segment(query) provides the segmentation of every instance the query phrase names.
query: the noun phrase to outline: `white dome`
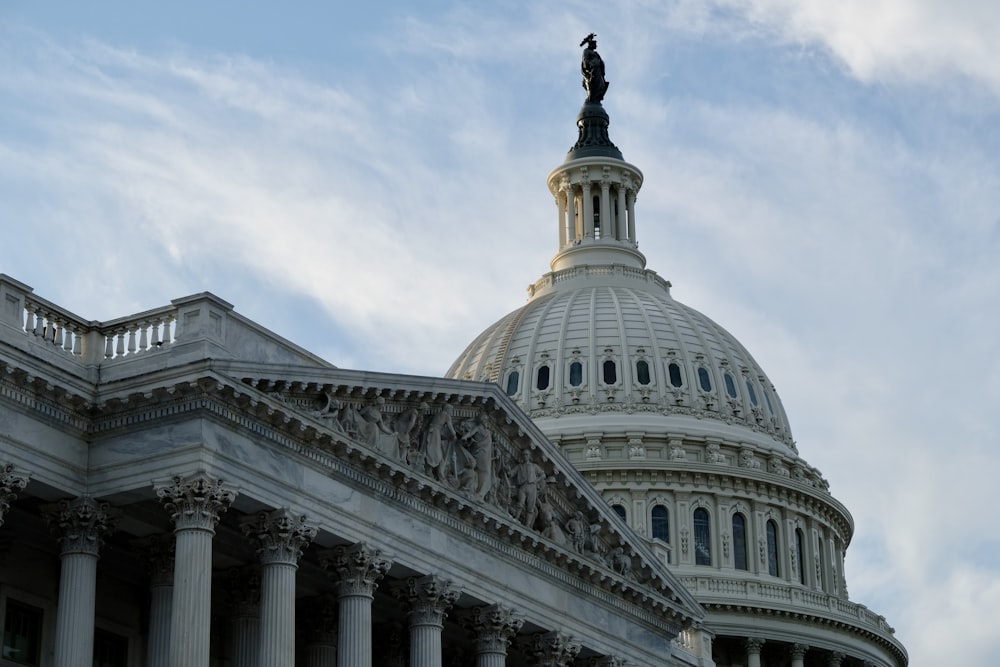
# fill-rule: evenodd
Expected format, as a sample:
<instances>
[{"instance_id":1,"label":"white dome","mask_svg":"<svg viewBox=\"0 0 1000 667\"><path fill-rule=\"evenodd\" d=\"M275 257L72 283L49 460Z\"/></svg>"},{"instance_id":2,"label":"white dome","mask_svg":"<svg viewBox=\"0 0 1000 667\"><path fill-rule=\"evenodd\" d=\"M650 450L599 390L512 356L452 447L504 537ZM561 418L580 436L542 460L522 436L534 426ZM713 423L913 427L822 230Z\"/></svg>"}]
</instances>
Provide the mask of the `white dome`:
<instances>
[{"instance_id":1,"label":"white dome","mask_svg":"<svg viewBox=\"0 0 1000 667\"><path fill-rule=\"evenodd\" d=\"M672 299L669 284L652 271L618 264L575 266L548 274L530 288L529 303L498 321L476 338L449 369L448 377L497 382L541 425L554 417L561 421L543 430L564 436L597 430L603 433L635 431L691 438L713 437L790 454L796 452L785 413L772 385L756 361L735 337L703 314Z\"/></svg>"}]
</instances>

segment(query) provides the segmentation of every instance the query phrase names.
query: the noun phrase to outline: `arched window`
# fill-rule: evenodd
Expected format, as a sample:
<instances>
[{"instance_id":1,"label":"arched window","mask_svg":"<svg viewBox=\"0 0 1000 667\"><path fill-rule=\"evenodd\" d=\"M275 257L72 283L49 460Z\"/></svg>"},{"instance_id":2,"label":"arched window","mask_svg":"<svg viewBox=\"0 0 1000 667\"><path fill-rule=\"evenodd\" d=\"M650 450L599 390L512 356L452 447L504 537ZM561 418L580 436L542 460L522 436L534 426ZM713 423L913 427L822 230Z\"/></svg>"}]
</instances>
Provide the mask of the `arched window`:
<instances>
[{"instance_id":1,"label":"arched window","mask_svg":"<svg viewBox=\"0 0 1000 667\"><path fill-rule=\"evenodd\" d=\"M511 372L508 376L507 381L506 392L508 396L513 396L517 393L518 389L519 379L519 372L515 370Z\"/></svg>"},{"instance_id":2,"label":"arched window","mask_svg":"<svg viewBox=\"0 0 1000 667\"><path fill-rule=\"evenodd\" d=\"M726 391L730 398L737 398L737 392L734 380L730 373L726 372L724 375L724 380Z\"/></svg>"},{"instance_id":3,"label":"arched window","mask_svg":"<svg viewBox=\"0 0 1000 667\"><path fill-rule=\"evenodd\" d=\"M619 504L613 504L612 508L615 512L623 521L627 520L626 513L626 509L623 505Z\"/></svg>"},{"instance_id":4,"label":"arched window","mask_svg":"<svg viewBox=\"0 0 1000 667\"><path fill-rule=\"evenodd\" d=\"M651 513L652 525L652 537L663 541L669 543L669 510L663 505L655 505L652 509Z\"/></svg>"},{"instance_id":5,"label":"arched window","mask_svg":"<svg viewBox=\"0 0 1000 667\"><path fill-rule=\"evenodd\" d=\"M668 373L670 382L673 387L679 388L683 386L683 379L680 366L676 363L672 362L668 366Z\"/></svg>"},{"instance_id":6,"label":"arched window","mask_svg":"<svg viewBox=\"0 0 1000 667\"><path fill-rule=\"evenodd\" d=\"M706 392L712 392L712 387L711 380L708 371L705 367L702 366L697 369L697 373L701 389Z\"/></svg>"},{"instance_id":7,"label":"arched window","mask_svg":"<svg viewBox=\"0 0 1000 667\"><path fill-rule=\"evenodd\" d=\"M603 363L603 373L604 383L608 385L614 385L617 381L616 363L612 360L605 360Z\"/></svg>"},{"instance_id":8,"label":"arched window","mask_svg":"<svg viewBox=\"0 0 1000 667\"><path fill-rule=\"evenodd\" d=\"M600 201L599 197L595 195L592 200L594 227L594 237L598 239L602 237L601 230L600 207Z\"/></svg>"},{"instance_id":9,"label":"arched window","mask_svg":"<svg viewBox=\"0 0 1000 667\"><path fill-rule=\"evenodd\" d=\"M768 573L772 576L779 577L778 558L778 529L775 520L769 520L766 525L767 554L768 568Z\"/></svg>"},{"instance_id":10,"label":"arched window","mask_svg":"<svg viewBox=\"0 0 1000 667\"><path fill-rule=\"evenodd\" d=\"M806 581L804 538L803 533L801 529L796 529L795 533L796 545L796 553L797 555L796 562L798 570L798 577L801 584L805 585Z\"/></svg>"},{"instance_id":11,"label":"arched window","mask_svg":"<svg viewBox=\"0 0 1000 667\"><path fill-rule=\"evenodd\" d=\"M710 521L708 511L702 508L698 508L693 512L694 536L695 562L698 565L711 565L711 552Z\"/></svg>"},{"instance_id":12,"label":"arched window","mask_svg":"<svg viewBox=\"0 0 1000 667\"><path fill-rule=\"evenodd\" d=\"M732 519L732 533L734 556L734 568L740 570L748 570L746 528L746 521L744 516L739 513L735 513Z\"/></svg>"},{"instance_id":13,"label":"arched window","mask_svg":"<svg viewBox=\"0 0 1000 667\"><path fill-rule=\"evenodd\" d=\"M747 390L752 406L757 407L758 405L758 400L756 392L749 378L746 378L746 386Z\"/></svg>"},{"instance_id":14,"label":"arched window","mask_svg":"<svg viewBox=\"0 0 1000 667\"><path fill-rule=\"evenodd\" d=\"M569 382L571 386L576 387L580 386L582 383L582 363L578 361L575 361L570 364L569 371Z\"/></svg>"},{"instance_id":15,"label":"arched window","mask_svg":"<svg viewBox=\"0 0 1000 667\"><path fill-rule=\"evenodd\" d=\"M548 388L550 380L550 370L549 366L545 365L538 368L536 386L538 390L544 390Z\"/></svg>"},{"instance_id":16,"label":"arched window","mask_svg":"<svg viewBox=\"0 0 1000 667\"><path fill-rule=\"evenodd\" d=\"M770 416L774 416L775 414L771 401L768 391L765 388L763 392Z\"/></svg>"},{"instance_id":17,"label":"arched window","mask_svg":"<svg viewBox=\"0 0 1000 667\"><path fill-rule=\"evenodd\" d=\"M651 381L648 362L644 360L640 360L636 362L637 381L642 385L649 385Z\"/></svg>"}]
</instances>

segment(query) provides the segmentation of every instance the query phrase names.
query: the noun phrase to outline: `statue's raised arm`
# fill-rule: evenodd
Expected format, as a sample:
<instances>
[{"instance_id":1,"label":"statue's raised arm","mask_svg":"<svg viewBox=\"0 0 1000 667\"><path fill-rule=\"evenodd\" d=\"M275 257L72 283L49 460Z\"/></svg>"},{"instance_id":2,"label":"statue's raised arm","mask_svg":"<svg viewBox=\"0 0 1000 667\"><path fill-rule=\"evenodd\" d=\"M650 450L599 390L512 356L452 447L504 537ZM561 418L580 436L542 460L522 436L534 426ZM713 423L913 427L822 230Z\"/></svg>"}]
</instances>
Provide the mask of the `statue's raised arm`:
<instances>
[{"instance_id":1,"label":"statue's raised arm","mask_svg":"<svg viewBox=\"0 0 1000 667\"><path fill-rule=\"evenodd\" d=\"M581 41L580 46L586 45L582 54L581 69L583 77L582 85L587 91L586 102L598 104L603 100L609 84L605 77L605 65L597 50L596 33L590 33Z\"/></svg>"}]
</instances>

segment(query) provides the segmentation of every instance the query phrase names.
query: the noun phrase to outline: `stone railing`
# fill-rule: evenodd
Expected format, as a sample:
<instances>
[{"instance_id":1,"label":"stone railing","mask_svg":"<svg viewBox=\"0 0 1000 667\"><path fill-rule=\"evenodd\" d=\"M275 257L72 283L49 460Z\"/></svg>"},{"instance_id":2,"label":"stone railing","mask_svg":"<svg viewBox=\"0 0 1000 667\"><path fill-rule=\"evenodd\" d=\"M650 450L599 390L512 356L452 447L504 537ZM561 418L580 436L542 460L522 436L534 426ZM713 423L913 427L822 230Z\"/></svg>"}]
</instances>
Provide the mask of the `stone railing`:
<instances>
[{"instance_id":1,"label":"stone railing","mask_svg":"<svg viewBox=\"0 0 1000 667\"><path fill-rule=\"evenodd\" d=\"M172 305L105 322L88 321L49 301L33 294L31 288L0 274L0 298L3 304L2 319L4 323L57 353L72 357L83 363L90 364L160 350L174 343L177 308Z\"/></svg>"},{"instance_id":2,"label":"stone railing","mask_svg":"<svg viewBox=\"0 0 1000 667\"><path fill-rule=\"evenodd\" d=\"M810 613L822 618L845 622L886 637L891 637L895 631L881 615L876 614L863 605L822 592L805 589L800 586L777 583L763 583L755 580L722 577L716 574L710 577L679 576L681 581L702 604L718 603L768 607L798 613Z\"/></svg>"},{"instance_id":3,"label":"stone railing","mask_svg":"<svg viewBox=\"0 0 1000 667\"><path fill-rule=\"evenodd\" d=\"M634 268L618 264L613 265L595 265L575 266L546 274L533 284L528 287L529 298L537 293L552 287L557 284L579 278L586 278L594 276L618 276L624 279L635 280L643 280L650 285L669 291L671 283L650 270Z\"/></svg>"}]
</instances>

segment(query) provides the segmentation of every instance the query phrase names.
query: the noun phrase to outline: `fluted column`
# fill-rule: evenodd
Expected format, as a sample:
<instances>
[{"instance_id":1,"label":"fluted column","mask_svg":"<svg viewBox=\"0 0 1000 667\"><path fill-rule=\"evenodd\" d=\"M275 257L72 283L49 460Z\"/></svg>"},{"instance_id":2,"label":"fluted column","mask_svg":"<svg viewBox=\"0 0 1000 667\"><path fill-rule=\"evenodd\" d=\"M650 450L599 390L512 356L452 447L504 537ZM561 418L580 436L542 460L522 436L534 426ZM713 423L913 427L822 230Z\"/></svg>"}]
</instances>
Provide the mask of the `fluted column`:
<instances>
[{"instance_id":1,"label":"fluted column","mask_svg":"<svg viewBox=\"0 0 1000 667\"><path fill-rule=\"evenodd\" d=\"M309 545L317 533L317 528L307 525L305 516L296 516L283 508L270 512L262 512L244 522L241 526L245 534L255 542L261 566L260 640L259 665L293 665L295 661L295 576L302 550Z\"/></svg>"},{"instance_id":2,"label":"fluted column","mask_svg":"<svg viewBox=\"0 0 1000 667\"><path fill-rule=\"evenodd\" d=\"M187 478L175 477L168 483L156 486L157 495L170 515L175 527L175 554L174 587L170 626L170 642L169 667L208 667L210 658L210 641L212 562L212 541L219 518L235 500L236 492L221 481L201 474L197 474Z\"/></svg>"},{"instance_id":3,"label":"fluted column","mask_svg":"<svg viewBox=\"0 0 1000 667\"><path fill-rule=\"evenodd\" d=\"M302 621L305 631L305 649L303 663L304 667L336 667L337 653L337 635L338 631L337 616L337 600L329 596L322 596L309 601Z\"/></svg>"},{"instance_id":4,"label":"fluted column","mask_svg":"<svg viewBox=\"0 0 1000 667\"><path fill-rule=\"evenodd\" d=\"M791 659L791 667L804 667L804 657L810 647L804 644L797 643L790 646L789 652Z\"/></svg>"},{"instance_id":5,"label":"fluted column","mask_svg":"<svg viewBox=\"0 0 1000 667\"><path fill-rule=\"evenodd\" d=\"M106 503L99 503L89 497L67 500L43 508L48 522L59 534L61 567L56 624L54 667L90 667L93 659L94 621L95 615L97 562L104 535L114 529L116 518Z\"/></svg>"},{"instance_id":6,"label":"fluted column","mask_svg":"<svg viewBox=\"0 0 1000 667\"><path fill-rule=\"evenodd\" d=\"M580 651L581 645L571 637L557 631L547 632L532 636L529 652L533 659L532 667L567 667Z\"/></svg>"},{"instance_id":7,"label":"fluted column","mask_svg":"<svg viewBox=\"0 0 1000 667\"><path fill-rule=\"evenodd\" d=\"M335 582L339 609L338 620L339 626L337 664L343 667L372 667L372 620L371 609L373 594L378 582L390 568L392 562L384 557L379 550L362 543L349 546L342 546L328 552L321 560L324 567L332 573Z\"/></svg>"},{"instance_id":8,"label":"fluted column","mask_svg":"<svg viewBox=\"0 0 1000 667\"><path fill-rule=\"evenodd\" d=\"M149 574L150 602L146 658L146 667L167 667L170 637L169 633L173 585L174 547L174 535L153 536L137 540L132 544L145 555L148 566Z\"/></svg>"},{"instance_id":9,"label":"fluted column","mask_svg":"<svg viewBox=\"0 0 1000 667\"><path fill-rule=\"evenodd\" d=\"M615 223L616 239L621 240L626 240L630 233L628 229L627 214L627 208L625 190L620 183L616 189L617 200L617 213L615 217Z\"/></svg>"},{"instance_id":10,"label":"fluted column","mask_svg":"<svg viewBox=\"0 0 1000 667\"><path fill-rule=\"evenodd\" d=\"M412 577L393 590L394 595L408 607L410 634L410 644L409 663L410 667L442 667L442 650L441 635L443 627L443 621L448 610L457 600L461 593L451 582L435 575L428 575L420 578Z\"/></svg>"},{"instance_id":11,"label":"fluted column","mask_svg":"<svg viewBox=\"0 0 1000 667\"><path fill-rule=\"evenodd\" d=\"M26 487L28 480L27 474L21 473L14 469L13 464L7 463L0 468L0 526L3 525L6 514L10 507L10 503L16 499L18 493Z\"/></svg>"},{"instance_id":12,"label":"fluted column","mask_svg":"<svg viewBox=\"0 0 1000 667\"><path fill-rule=\"evenodd\" d=\"M260 663L258 658L260 643L260 570L255 566L245 566L235 568L226 572L229 611L230 615L230 658L232 667L258 667Z\"/></svg>"},{"instance_id":13,"label":"fluted column","mask_svg":"<svg viewBox=\"0 0 1000 667\"><path fill-rule=\"evenodd\" d=\"M615 225L611 215L610 196L610 182L606 177L600 181L600 212L601 238L613 238Z\"/></svg>"},{"instance_id":14,"label":"fluted column","mask_svg":"<svg viewBox=\"0 0 1000 667\"><path fill-rule=\"evenodd\" d=\"M571 182L567 188L566 192L567 196L567 223L569 235L568 240L574 243L579 237L581 232L578 229L575 196L575 187Z\"/></svg>"},{"instance_id":15,"label":"fluted column","mask_svg":"<svg viewBox=\"0 0 1000 667\"><path fill-rule=\"evenodd\" d=\"M591 190L591 183L588 179L581 182L582 190L582 199L583 221L584 237L592 239L595 237L594 226L594 214Z\"/></svg>"},{"instance_id":16,"label":"fluted column","mask_svg":"<svg viewBox=\"0 0 1000 667\"><path fill-rule=\"evenodd\" d=\"M636 195L635 191L630 191L626 193L626 203L628 223L628 234L629 238L633 243L637 243L635 229L635 205Z\"/></svg>"},{"instance_id":17,"label":"fluted column","mask_svg":"<svg viewBox=\"0 0 1000 667\"><path fill-rule=\"evenodd\" d=\"M568 195L568 184L564 179L555 198L558 212L559 229L559 248L565 247L567 243L568 226L566 215L566 202Z\"/></svg>"},{"instance_id":18,"label":"fluted column","mask_svg":"<svg viewBox=\"0 0 1000 667\"><path fill-rule=\"evenodd\" d=\"M475 633L476 643L476 667L505 667L507 651L512 640L523 624L523 618L518 616L511 610L498 604L485 607L476 607L468 611L465 617L465 625Z\"/></svg>"},{"instance_id":19,"label":"fluted column","mask_svg":"<svg viewBox=\"0 0 1000 667\"><path fill-rule=\"evenodd\" d=\"M760 638L748 638L745 640L745 644L747 655L747 667L761 667L761 653L765 640Z\"/></svg>"},{"instance_id":20,"label":"fluted column","mask_svg":"<svg viewBox=\"0 0 1000 667\"><path fill-rule=\"evenodd\" d=\"M834 651L827 654L827 667L840 667L844 658L846 654L839 652Z\"/></svg>"}]
</instances>

